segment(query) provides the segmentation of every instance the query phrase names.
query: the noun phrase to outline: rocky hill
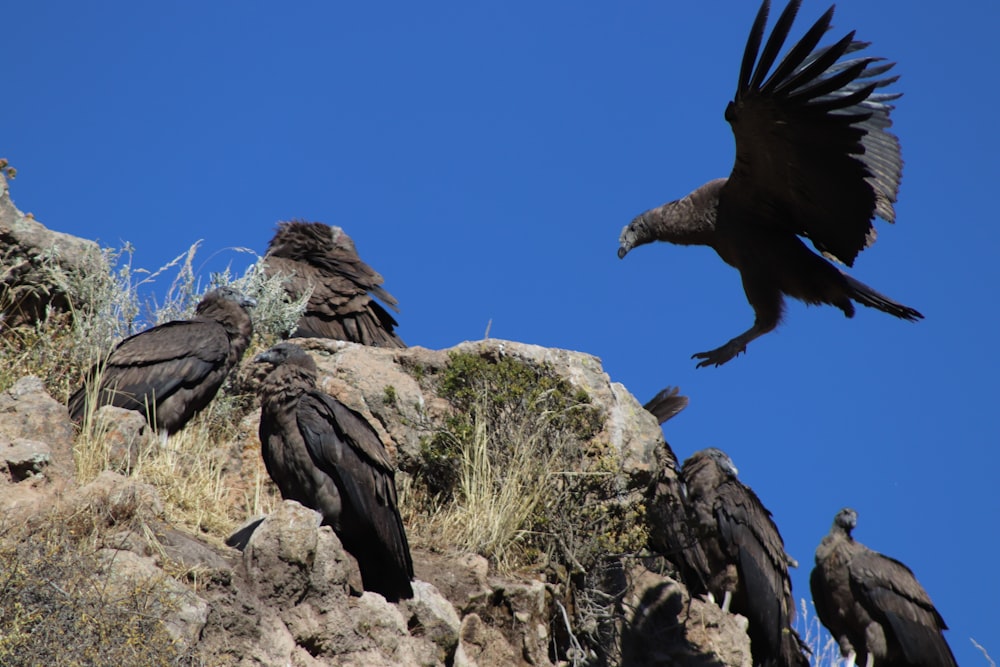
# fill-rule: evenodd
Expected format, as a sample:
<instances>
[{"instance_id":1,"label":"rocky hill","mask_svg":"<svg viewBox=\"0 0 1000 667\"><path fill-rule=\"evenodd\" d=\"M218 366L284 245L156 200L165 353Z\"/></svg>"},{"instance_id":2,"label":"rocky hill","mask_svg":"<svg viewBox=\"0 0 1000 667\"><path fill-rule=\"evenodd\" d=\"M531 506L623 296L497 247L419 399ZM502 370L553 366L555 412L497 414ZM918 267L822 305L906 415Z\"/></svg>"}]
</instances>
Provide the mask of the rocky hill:
<instances>
[{"instance_id":1,"label":"rocky hill","mask_svg":"<svg viewBox=\"0 0 1000 667\"><path fill-rule=\"evenodd\" d=\"M370 419L400 468L396 480L415 565L415 598L394 605L361 589L356 564L318 514L290 501L278 501L260 463L254 366L249 355L225 392L232 398L225 431L198 430L195 423L165 442L151 435L137 414L108 407L99 411L100 428L81 431L70 422L57 384L25 374L0 390L0 665L662 665L751 665L744 618L724 613L712 602L688 596L663 554L657 553L659 521L677 501L673 456L654 417L620 384L612 382L593 355L499 340L472 341L447 350L387 350L316 339L299 341L318 361L322 388ZM5 188L0 211L0 256L26 258L5 284L20 294L38 294L39 272L24 279L39 254L40 224L30 238L19 232L26 218L10 204ZM217 508L186 501L177 488L192 483L199 469L213 469ZM198 451L192 473L152 476L150 460L181 456L195 440ZM41 316L34 306L17 310L19 319ZM246 507L261 507L267 514L253 517ZM231 519L206 520L220 511ZM78 242L92 256L92 245Z\"/></svg>"}]
</instances>

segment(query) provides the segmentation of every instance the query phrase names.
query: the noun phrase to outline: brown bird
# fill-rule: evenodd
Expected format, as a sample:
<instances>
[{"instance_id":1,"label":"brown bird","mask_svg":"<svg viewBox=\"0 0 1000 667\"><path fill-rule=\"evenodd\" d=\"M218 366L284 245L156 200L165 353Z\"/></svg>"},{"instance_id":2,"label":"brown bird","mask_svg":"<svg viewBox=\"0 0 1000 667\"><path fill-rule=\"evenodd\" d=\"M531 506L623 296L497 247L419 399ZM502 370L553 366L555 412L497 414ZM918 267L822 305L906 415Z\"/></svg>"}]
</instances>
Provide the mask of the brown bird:
<instances>
[{"instance_id":1,"label":"brown bird","mask_svg":"<svg viewBox=\"0 0 1000 667\"><path fill-rule=\"evenodd\" d=\"M270 242L265 257L265 272L269 275L285 275L284 289L295 300L312 289L305 311L290 336L297 337L318 337L349 341L377 347L406 348L405 344L395 332L397 322L373 296L398 313L397 300L382 287L383 277L359 258L352 240L341 228L318 222L279 222L277 232Z\"/></svg>"},{"instance_id":2,"label":"brown bird","mask_svg":"<svg viewBox=\"0 0 1000 667\"><path fill-rule=\"evenodd\" d=\"M746 616L754 665L781 667L808 667L807 649L791 626L794 610L788 566L797 564L785 553L783 541L769 511L764 507L754 492L737 479L737 471L730 458L721 450L710 448L695 453L684 462L681 473L689 515L694 524L694 532L708 569L700 573L700 580L713 597L723 599L722 608ZM687 584L698 591L697 581Z\"/></svg>"},{"instance_id":3,"label":"brown bird","mask_svg":"<svg viewBox=\"0 0 1000 667\"><path fill-rule=\"evenodd\" d=\"M954 667L957 663L943 635L947 625L910 569L900 562L870 549L853 539L852 532L857 522L857 512L846 507L837 514L829 534L823 538L816 551L810 584L814 605L820 620L837 640L848 665L863 663L867 667Z\"/></svg>"},{"instance_id":4,"label":"brown bird","mask_svg":"<svg viewBox=\"0 0 1000 667\"><path fill-rule=\"evenodd\" d=\"M763 49L759 54L770 3L765 0L756 17L745 50L735 96L724 112L736 139L736 160L729 177L708 182L686 196L640 214L622 230L618 255L623 258L633 248L655 241L712 247L725 262L740 271L745 294L756 315L753 327L714 350L694 354L699 367L723 364L743 352L751 341L775 328L783 316L784 294L812 305L834 305L852 318L856 302L913 322L924 315L887 297L846 274L802 243L805 238L824 256L852 267L858 253L875 241L874 217L892 222L902 168L899 140L889 132L891 101L900 94L875 92L899 78L882 76L894 66L874 57L840 58L868 47L850 33L831 46L816 48L833 15L832 6L771 71L801 2L792 0L779 17Z\"/></svg>"},{"instance_id":5,"label":"brown bird","mask_svg":"<svg viewBox=\"0 0 1000 667\"><path fill-rule=\"evenodd\" d=\"M298 346L285 342L255 357L255 363L268 364L268 371L258 391L262 401L259 433L265 467L285 499L293 500L322 514L324 524L331 526L346 550L357 559L364 589L379 593L392 602L412 597L413 566L404 527L398 510L393 466L377 433L363 416L316 388L317 366L311 357Z\"/></svg>"},{"instance_id":6,"label":"brown bird","mask_svg":"<svg viewBox=\"0 0 1000 667\"><path fill-rule=\"evenodd\" d=\"M192 318L161 324L126 339L117 345L104 362L96 364L88 373L82 386L68 400L70 417L81 423L95 397L97 406L112 405L141 412L159 433L169 435L181 430L193 416L205 408L215 396L229 372L243 356L253 332L252 322L246 308L255 305L255 301L230 288L225 287L209 291L199 303Z\"/></svg>"}]
</instances>

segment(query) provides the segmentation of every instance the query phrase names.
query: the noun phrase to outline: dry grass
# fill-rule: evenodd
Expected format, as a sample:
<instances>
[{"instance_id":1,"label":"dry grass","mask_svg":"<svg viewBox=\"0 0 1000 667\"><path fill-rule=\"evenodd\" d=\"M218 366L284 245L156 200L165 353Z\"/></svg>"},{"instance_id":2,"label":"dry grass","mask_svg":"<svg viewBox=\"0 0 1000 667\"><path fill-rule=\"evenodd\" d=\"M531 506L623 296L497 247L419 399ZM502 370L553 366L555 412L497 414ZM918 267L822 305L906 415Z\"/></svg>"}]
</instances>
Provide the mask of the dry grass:
<instances>
[{"instance_id":1,"label":"dry grass","mask_svg":"<svg viewBox=\"0 0 1000 667\"><path fill-rule=\"evenodd\" d=\"M221 538L249 516L269 511L277 495L264 470L254 440L238 428L253 402L238 393L230 380L206 409L164 444L152 436L138 444L138 450L125 462L112 425L87 414L74 448L77 479L84 484L105 469L128 473L157 487L171 521ZM70 296L71 312L48 317L32 325L6 331L0 339L0 392L27 374L39 375L52 396L64 401L117 342L140 329L174 319L189 317L201 296L200 281L194 269L200 241L154 272L132 267L133 249L128 245L118 251L104 250L104 257L110 271L104 275L61 276L59 287ZM306 301L288 302L279 277L267 278L261 270L262 258L236 279L227 271L211 276L208 289L228 284L257 299L258 306L250 311L256 331L246 358L276 342L279 334L299 318ZM155 282L174 275L161 302L141 297Z\"/></svg>"},{"instance_id":2,"label":"dry grass","mask_svg":"<svg viewBox=\"0 0 1000 667\"><path fill-rule=\"evenodd\" d=\"M812 605L804 599L800 599L800 608L793 626L800 636L803 642L811 650L810 663L813 667L840 667L843 661L840 654L839 645L822 624L815 613L810 613Z\"/></svg>"},{"instance_id":3,"label":"dry grass","mask_svg":"<svg viewBox=\"0 0 1000 667\"><path fill-rule=\"evenodd\" d=\"M568 463L572 446L578 442L566 432L549 433L547 414L529 409L521 413L503 415L491 420L486 402L482 399L473 411L473 432L467 442L459 443L458 484L454 500L430 518L429 532L440 535L443 542L485 555L501 570L511 569L528 561L538 536L539 519L548 509L560 506L566 492L560 477Z\"/></svg>"},{"instance_id":4,"label":"dry grass","mask_svg":"<svg viewBox=\"0 0 1000 667\"><path fill-rule=\"evenodd\" d=\"M112 585L104 575L111 566L102 542L112 532L142 531L148 507L137 494L125 494L115 498L91 498L88 502L73 504L60 501L27 522L0 521L0 664L11 667L46 665L56 666L129 665L171 666L192 664L190 654L171 635L164 620L176 609L176 600L162 584L162 576L138 577L123 585Z\"/></svg>"},{"instance_id":5,"label":"dry grass","mask_svg":"<svg viewBox=\"0 0 1000 667\"><path fill-rule=\"evenodd\" d=\"M403 479L400 485L401 506L416 543L447 544L484 555L498 571L555 564L562 572L580 572L599 567L604 556L640 550L646 538L635 496L622 487L627 486L618 456L594 437L602 430L604 415L584 393L546 367L511 358L489 359L467 354L455 354L444 371L432 379L440 395L448 399L454 409L444 428L423 444L420 466L413 480Z\"/></svg>"},{"instance_id":6,"label":"dry grass","mask_svg":"<svg viewBox=\"0 0 1000 667\"><path fill-rule=\"evenodd\" d=\"M148 426L136 442L125 442L119 422L104 411L88 408L74 447L74 456L77 480L83 485L107 470L125 472L157 489L169 521L194 531L224 538L249 517L270 512L279 498L264 469L254 440L239 430L249 402L246 397L226 393L218 396L182 430L167 438L154 434Z\"/></svg>"}]
</instances>

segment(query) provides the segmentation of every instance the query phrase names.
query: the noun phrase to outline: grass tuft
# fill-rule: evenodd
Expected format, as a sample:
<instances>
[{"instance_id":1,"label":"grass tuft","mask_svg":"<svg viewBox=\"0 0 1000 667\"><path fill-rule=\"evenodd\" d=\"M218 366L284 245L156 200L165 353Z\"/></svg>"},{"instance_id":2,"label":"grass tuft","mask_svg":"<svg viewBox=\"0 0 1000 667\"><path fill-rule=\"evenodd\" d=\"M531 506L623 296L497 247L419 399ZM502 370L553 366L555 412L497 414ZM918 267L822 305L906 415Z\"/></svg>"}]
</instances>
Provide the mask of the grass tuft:
<instances>
[{"instance_id":1,"label":"grass tuft","mask_svg":"<svg viewBox=\"0 0 1000 667\"><path fill-rule=\"evenodd\" d=\"M452 354L447 368L436 377L439 392L454 408L443 429L425 442L415 481L403 489L404 502L422 516L411 522L422 533L485 556L501 571L557 561L571 570L587 569L603 558L597 548L611 547L619 551L637 551L646 542L641 520L636 520L634 497L626 499L617 458L594 437L603 429L604 413L591 403L588 394L557 375L551 368L508 357L490 359L472 354Z\"/></svg>"},{"instance_id":2,"label":"grass tuft","mask_svg":"<svg viewBox=\"0 0 1000 667\"><path fill-rule=\"evenodd\" d=\"M176 602L157 576L133 579L127 586L110 586L104 575L109 566L107 550L102 550L102 539L112 530L141 530L144 510L140 501L104 498L80 506L58 503L29 522L0 521L0 664L11 667L45 665L59 666L128 665L171 666L193 664L189 650L174 638L164 620L176 609Z\"/></svg>"}]
</instances>

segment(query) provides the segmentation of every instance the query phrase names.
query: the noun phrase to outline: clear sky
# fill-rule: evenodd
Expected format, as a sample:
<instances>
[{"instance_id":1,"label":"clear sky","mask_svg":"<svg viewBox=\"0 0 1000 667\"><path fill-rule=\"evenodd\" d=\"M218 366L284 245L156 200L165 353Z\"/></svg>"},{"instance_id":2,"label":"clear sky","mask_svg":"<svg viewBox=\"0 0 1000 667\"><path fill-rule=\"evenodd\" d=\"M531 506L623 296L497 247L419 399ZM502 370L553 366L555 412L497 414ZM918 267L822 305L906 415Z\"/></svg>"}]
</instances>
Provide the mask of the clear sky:
<instances>
[{"instance_id":1,"label":"clear sky","mask_svg":"<svg viewBox=\"0 0 1000 667\"><path fill-rule=\"evenodd\" d=\"M118 247L126 240L136 247L134 265L154 269L203 238L198 266L205 276L229 263L240 273L253 259L233 246L263 252L278 220L300 218L343 226L401 304L400 332L407 344L438 348L490 336L592 353L642 401L666 385L679 385L692 403L665 431L679 458L710 445L724 448L774 515L791 554L803 564L793 577L794 595L807 598L813 551L840 507L851 505L861 513L856 538L910 565L951 627L947 636L962 665L987 665L970 636L1000 658L998 490L998 315L997 125L1000 5L995 2L841 1L834 19L836 37L854 28L876 54L896 61L903 96L893 117L906 162L895 227L879 222L879 241L860 256L851 274L927 316L915 325L863 307L851 321L836 309L790 304L784 325L724 367L696 370L690 354L714 348L752 324L738 275L708 249L654 244L617 259L617 234L634 215L730 172L734 143L722 113L733 92L756 1L677 2L261 3L219 2L19 2L5 6L0 151L20 172L11 189L16 204L50 227ZM828 4L806 0L793 34L798 37Z\"/></svg>"}]
</instances>

